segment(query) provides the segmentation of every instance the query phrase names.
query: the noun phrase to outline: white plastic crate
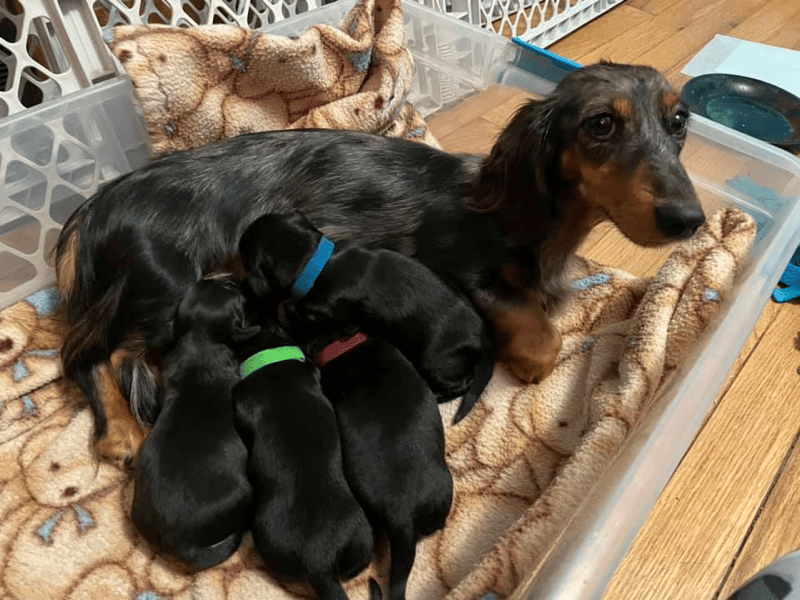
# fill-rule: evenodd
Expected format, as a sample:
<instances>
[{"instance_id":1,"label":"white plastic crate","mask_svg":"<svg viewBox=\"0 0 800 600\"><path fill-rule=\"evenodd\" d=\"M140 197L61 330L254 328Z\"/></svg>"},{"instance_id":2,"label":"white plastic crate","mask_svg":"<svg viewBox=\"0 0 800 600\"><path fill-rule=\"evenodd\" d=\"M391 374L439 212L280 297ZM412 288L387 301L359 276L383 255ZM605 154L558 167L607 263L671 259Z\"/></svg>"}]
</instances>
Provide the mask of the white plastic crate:
<instances>
[{"instance_id":1,"label":"white plastic crate","mask_svg":"<svg viewBox=\"0 0 800 600\"><path fill-rule=\"evenodd\" d=\"M108 81L0 120L0 176L4 185L0 203L0 309L55 281L51 253L61 228L72 211L101 184L144 164L150 155L145 122L134 103L132 85L121 77Z\"/></svg>"},{"instance_id":2,"label":"white plastic crate","mask_svg":"<svg viewBox=\"0 0 800 600\"><path fill-rule=\"evenodd\" d=\"M120 24L164 24L182 26L228 22L257 30L341 0L0 0L0 117L11 114L88 87L116 74L115 62L103 40L103 31ZM625 0L415 0L438 12L447 13L477 27L508 36L515 36L541 47L545 47Z\"/></svg>"}]
</instances>

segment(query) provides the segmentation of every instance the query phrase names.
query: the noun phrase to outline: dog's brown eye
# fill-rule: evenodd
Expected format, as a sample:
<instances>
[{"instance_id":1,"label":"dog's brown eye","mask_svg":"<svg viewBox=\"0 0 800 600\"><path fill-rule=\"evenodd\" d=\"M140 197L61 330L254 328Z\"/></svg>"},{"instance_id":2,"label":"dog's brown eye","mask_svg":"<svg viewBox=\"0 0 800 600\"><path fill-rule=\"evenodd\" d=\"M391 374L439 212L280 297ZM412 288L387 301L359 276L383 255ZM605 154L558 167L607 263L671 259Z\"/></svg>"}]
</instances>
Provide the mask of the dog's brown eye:
<instances>
[{"instance_id":1,"label":"dog's brown eye","mask_svg":"<svg viewBox=\"0 0 800 600\"><path fill-rule=\"evenodd\" d=\"M688 121L688 115L684 112L678 112L671 117L669 121L669 128L673 134L682 134L686 129Z\"/></svg>"},{"instance_id":2,"label":"dog's brown eye","mask_svg":"<svg viewBox=\"0 0 800 600\"><path fill-rule=\"evenodd\" d=\"M608 113L603 113L589 118L587 122L587 129L591 136L600 138L610 136L614 129L614 121L612 115Z\"/></svg>"}]
</instances>

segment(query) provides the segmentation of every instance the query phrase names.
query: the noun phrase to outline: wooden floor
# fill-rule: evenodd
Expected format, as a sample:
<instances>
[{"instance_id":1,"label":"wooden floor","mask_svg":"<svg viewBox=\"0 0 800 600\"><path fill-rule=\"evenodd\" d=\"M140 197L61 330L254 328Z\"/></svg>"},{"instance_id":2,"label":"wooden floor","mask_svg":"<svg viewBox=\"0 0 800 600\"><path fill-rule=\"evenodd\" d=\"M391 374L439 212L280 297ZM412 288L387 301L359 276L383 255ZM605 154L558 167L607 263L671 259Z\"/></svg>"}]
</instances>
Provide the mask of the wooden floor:
<instances>
[{"instance_id":1,"label":"wooden floor","mask_svg":"<svg viewBox=\"0 0 800 600\"><path fill-rule=\"evenodd\" d=\"M798 339L800 328L800 303L776 304L770 300L739 358L715 406L603 596L604 600L680 599L685 600L725 599L756 571L783 554L800 546L800 387ZM584 64L601 59L648 64L660 69L678 87L688 79L679 70L717 33L800 50L800 3L795 0L628 0L548 49ZM512 92L491 92L464 104L444 118L430 120L432 129L447 150L485 151L496 133L523 97ZM582 252L597 260L623 265L636 274L653 273L663 252L634 248L608 227L594 232Z\"/></svg>"}]
</instances>

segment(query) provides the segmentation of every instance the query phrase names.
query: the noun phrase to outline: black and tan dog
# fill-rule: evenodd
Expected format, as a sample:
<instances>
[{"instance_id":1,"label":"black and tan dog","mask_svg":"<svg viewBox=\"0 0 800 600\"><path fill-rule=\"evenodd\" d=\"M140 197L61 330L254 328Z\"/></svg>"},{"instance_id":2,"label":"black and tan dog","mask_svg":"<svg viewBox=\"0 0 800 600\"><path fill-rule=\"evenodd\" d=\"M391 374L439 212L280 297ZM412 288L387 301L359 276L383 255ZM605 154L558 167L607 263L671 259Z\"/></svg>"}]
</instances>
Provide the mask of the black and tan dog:
<instances>
[{"instance_id":1,"label":"black and tan dog","mask_svg":"<svg viewBox=\"0 0 800 600\"><path fill-rule=\"evenodd\" d=\"M444 527L453 499L453 481L445 460L444 433L435 397L411 364L398 349L384 340L369 338L322 366L322 385L336 412L342 446L345 474L356 497L364 508L375 530L387 532L390 549L390 600L404 600L407 581L413 567L418 540Z\"/></svg>"},{"instance_id":2,"label":"black and tan dog","mask_svg":"<svg viewBox=\"0 0 800 600\"><path fill-rule=\"evenodd\" d=\"M269 572L279 578L308 582L320 600L347 600L339 578L349 579L365 568L373 556L373 533L366 516L350 489L344 475L339 434L333 408L321 389L319 368L312 361L307 360L280 326L266 317L262 323L262 331L238 346L243 378L233 389L236 427L249 450L248 471L254 492L255 514L251 528L254 542Z\"/></svg>"},{"instance_id":3,"label":"black and tan dog","mask_svg":"<svg viewBox=\"0 0 800 600\"><path fill-rule=\"evenodd\" d=\"M688 110L662 75L647 66L596 64L569 73L548 97L525 104L506 125L487 157L454 155L409 141L346 131L286 131L249 134L162 158L107 185L69 217L56 246L56 268L67 332L62 348L63 374L81 386L95 414L97 455L122 462L134 454L143 438L135 417L146 423L152 411L159 348L169 341L171 316L186 287L207 273L224 268L236 252L241 234L263 213L301 211L333 241L347 239L412 255L471 298L491 323L500 362L523 381L537 381L553 369L562 342L547 313L567 294L567 267L575 249L597 223L610 219L633 242L649 246L688 237L704 222L704 215L690 180L678 158L686 135ZM133 373L130 389L120 389L120 373Z\"/></svg>"},{"instance_id":4,"label":"black and tan dog","mask_svg":"<svg viewBox=\"0 0 800 600\"><path fill-rule=\"evenodd\" d=\"M154 548L178 558L193 568L203 569L224 561L238 548L243 533L250 528L252 491L246 472L247 450L236 430L233 421L232 389L238 380L238 360L228 344L255 334L259 329L245 326L244 297L234 284L221 280L201 280L189 288L178 309L174 324L177 341L165 357L163 371L165 381L163 407L136 460L134 474L134 491L131 516L135 526Z\"/></svg>"},{"instance_id":5,"label":"black and tan dog","mask_svg":"<svg viewBox=\"0 0 800 600\"><path fill-rule=\"evenodd\" d=\"M316 338L329 338L344 330L359 330L388 339L401 350L420 372L442 402L464 395L454 421L460 421L473 407L492 376L495 356L491 338L485 323L468 300L449 288L431 271L416 260L390 250L366 248L356 244L343 242L329 248L330 258L315 271L318 275L311 288L300 297L292 298L281 305L283 316L293 338L305 345ZM257 298L272 297L291 298L295 284L315 258L324 236L300 213L266 215L257 219L242 237L239 248L245 273L244 287Z\"/></svg>"}]
</instances>

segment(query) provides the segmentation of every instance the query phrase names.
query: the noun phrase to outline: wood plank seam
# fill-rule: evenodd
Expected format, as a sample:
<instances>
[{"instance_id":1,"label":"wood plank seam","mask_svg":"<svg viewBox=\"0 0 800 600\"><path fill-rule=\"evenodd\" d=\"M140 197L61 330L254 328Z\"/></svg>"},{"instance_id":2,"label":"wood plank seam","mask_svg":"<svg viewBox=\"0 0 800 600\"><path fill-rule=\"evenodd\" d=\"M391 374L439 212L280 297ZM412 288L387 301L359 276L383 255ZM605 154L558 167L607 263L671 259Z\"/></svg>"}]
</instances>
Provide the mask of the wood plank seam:
<instances>
[{"instance_id":1,"label":"wood plank seam","mask_svg":"<svg viewBox=\"0 0 800 600\"><path fill-rule=\"evenodd\" d=\"M725 599L720 599L720 595L725 586L749 539L759 519L764 508L769 500L785 470L790 459L800 441L800 428L796 434L772 480L770 486L764 495L760 504L753 518L744 534L736 551L733 555L726 571L723 575L712 600L727 600Z\"/></svg>"}]
</instances>

